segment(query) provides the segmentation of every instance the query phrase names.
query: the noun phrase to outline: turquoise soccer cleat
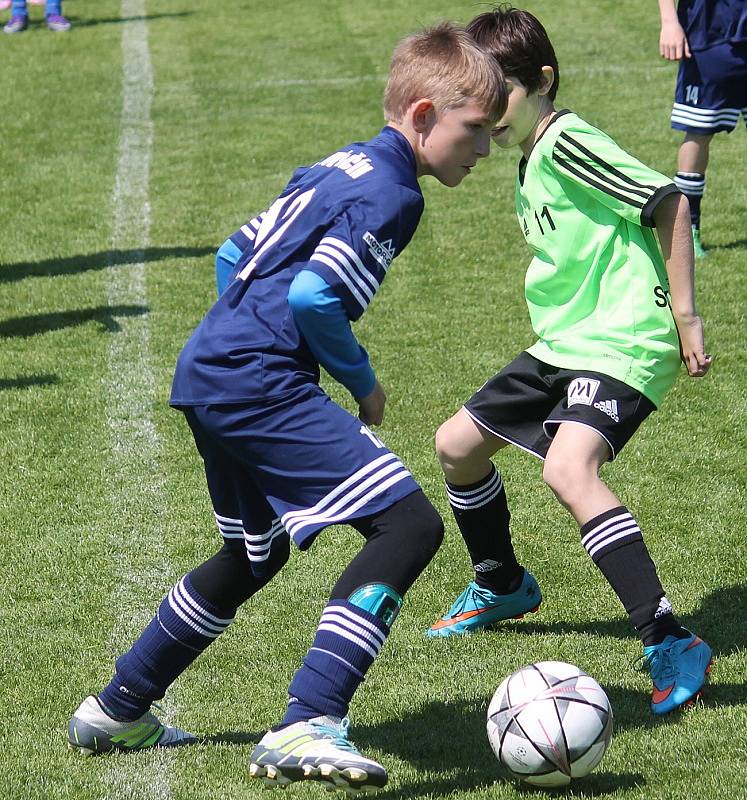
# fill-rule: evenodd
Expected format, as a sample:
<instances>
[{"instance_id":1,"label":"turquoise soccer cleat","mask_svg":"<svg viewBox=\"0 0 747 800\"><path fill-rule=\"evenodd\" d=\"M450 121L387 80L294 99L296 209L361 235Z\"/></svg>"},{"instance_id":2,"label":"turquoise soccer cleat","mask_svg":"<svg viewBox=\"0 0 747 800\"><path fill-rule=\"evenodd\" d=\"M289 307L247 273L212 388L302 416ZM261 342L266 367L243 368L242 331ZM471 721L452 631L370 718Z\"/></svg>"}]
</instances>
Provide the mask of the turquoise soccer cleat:
<instances>
[{"instance_id":1,"label":"turquoise soccer cleat","mask_svg":"<svg viewBox=\"0 0 747 800\"><path fill-rule=\"evenodd\" d=\"M694 704L700 696L701 691L712 664L712 650L705 642L694 634L690 634L687 638L678 639L673 636L667 636L661 644L644 647L644 668L649 672L653 682L653 689L651 697L651 709L654 714L661 715L681 707L688 707Z\"/></svg>"},{"instance_id":2,"label":"turquoise soccer cleat","mask_svg":"<svg viewBox=\"0 0 747 800\"><path fill-rule=\"evenodd\" d=\"M525 569L523 579L518 589L508 594L498 594L486 588L481 587L473 581L455 601L447 614L435 623L427 632L428 637L444 637L452 635L471 633L487 628L502 620L522 618L527 612L536 612L542 600L540 588L534 576Z\"/></svg>"}]
</instances>

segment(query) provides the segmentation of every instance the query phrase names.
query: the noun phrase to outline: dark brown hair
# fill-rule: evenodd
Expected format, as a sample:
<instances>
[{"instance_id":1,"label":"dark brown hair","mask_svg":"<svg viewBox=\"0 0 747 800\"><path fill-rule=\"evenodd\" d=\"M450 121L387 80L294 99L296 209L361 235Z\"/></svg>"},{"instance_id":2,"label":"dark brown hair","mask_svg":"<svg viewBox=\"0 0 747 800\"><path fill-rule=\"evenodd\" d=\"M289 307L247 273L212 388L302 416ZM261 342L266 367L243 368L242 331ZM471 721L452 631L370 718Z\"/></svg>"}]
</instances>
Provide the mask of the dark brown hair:
<instances>
[{"instance_id":1,"label":"dark brown hair","mask_svg":"<svg viewBox=\"0 0 747 800\"><path fill-rule=\"evenodd\" d=\"M543 25L529 12L504 4L488 12L483 13L474 18L467 26L467 30L481 47L488 51L499 63L507 77L515 77L522 83L529 93L536 91L541 87L543 79L542 66L549 66L553 68L555 77L553 84L548 93L550 100L554 100L559 86L559 67L553 46Z\"/></svg>"}]
</instances>

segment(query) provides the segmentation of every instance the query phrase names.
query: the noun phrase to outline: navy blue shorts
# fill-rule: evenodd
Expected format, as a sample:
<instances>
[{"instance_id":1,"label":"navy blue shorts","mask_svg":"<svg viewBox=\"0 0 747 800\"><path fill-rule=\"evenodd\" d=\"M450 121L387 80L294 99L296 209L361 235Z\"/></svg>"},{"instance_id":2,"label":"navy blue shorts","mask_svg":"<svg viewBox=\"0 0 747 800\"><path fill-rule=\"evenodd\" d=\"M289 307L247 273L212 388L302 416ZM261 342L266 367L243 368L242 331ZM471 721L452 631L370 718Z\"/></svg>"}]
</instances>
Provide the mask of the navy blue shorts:
<instances>
[{"instance_id":1,"label":"navy blue shorts","mask_svg":"<svg viewBox=\"0 0 747 800\"><path fill-rule=\"evenodd\" d=\"M491 433L541 458L545 458L557 430L562 423L571 422L591 428L604 438L610 449L610 461L616 456L650 413L655 410L654 404L640 392L616 379L598 372L571 370L553 366L523 352L479 389L463 408L474 421Z\"/></svg>"},{"instance_id":2,"label":"navy blue shorts","mask_svg":"<svg viewBox=\"0 0 747 800\"><path fill-rule=\"evenodd\" d=\"M260 576L275 541L289 535L301 550L308 548L316 536L324 527L379 513L420 488L406 467L361 421L337 405L318 386L310 386L286 398L261 403L184 407L184 412L205 465L206 478L218 526L227 543L245 547L254 571Z\"/></svg>"},{"instance_id":3,"label":"navy blue shorts","mask_svg":"<svg viewBox=\"0 0 747 800\"><path fill-rule=\"evenodd\" d=\"M671 128L707 136L722 131L730 132L735 129L740 115L747 121L747 44L732 45L724 43L705 50L693 52L691 58L680 61L675 93L675 100L671 116Z\"/></svg>"}]
</instances>

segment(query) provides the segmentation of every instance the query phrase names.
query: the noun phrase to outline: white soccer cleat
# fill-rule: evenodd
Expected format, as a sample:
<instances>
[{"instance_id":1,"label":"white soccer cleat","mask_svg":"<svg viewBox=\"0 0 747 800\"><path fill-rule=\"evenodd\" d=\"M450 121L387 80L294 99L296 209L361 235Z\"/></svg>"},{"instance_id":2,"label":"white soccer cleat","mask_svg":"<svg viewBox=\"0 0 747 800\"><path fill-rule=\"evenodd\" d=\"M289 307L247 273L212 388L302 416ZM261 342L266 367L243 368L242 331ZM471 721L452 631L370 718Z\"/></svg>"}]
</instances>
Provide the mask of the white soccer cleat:
<instances>
[{"instance_id":1,"label":"white soccer cleat","mask_svg":"<svg viewBox=\"0 0 747 800\"><path fill-rule=\"evenodd\" d=\"M313 780L323 783L328 790L341 790L351 796L360 793L374 794L386 785L388 777L385 768L375 761L364 757L347 738L348 720L325 716L306 721L298 722L277 731L268 731L255 748L251 756L249 770L251 777L261 779L266 787L284 787L293 782L305 780Z\"/></svg>"},{"instance_id":2,"label":"white soccer cleat","mask_svg":"<svg viewBox=\"0 0 747 800\"><path fill-rule=\"evenodd\" d=\"M114 750L130 751L158 747L176 747L191 744L198 740L195 736L178 728L164 725L149 711L135 721L118 720L107 713L97 698L92 695L84 700L71 719L68 726L68 740L69 746L85 755L92 755Z\"/></svg>"}]
</instances>

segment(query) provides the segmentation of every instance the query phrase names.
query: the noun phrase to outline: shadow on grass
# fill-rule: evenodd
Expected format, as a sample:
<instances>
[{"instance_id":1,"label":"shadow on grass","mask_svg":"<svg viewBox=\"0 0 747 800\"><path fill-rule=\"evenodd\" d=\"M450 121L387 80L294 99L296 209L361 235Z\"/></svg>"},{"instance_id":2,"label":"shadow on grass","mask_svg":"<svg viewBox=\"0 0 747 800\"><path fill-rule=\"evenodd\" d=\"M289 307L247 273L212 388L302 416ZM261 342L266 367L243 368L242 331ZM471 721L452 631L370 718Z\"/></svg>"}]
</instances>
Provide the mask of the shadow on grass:
<instances>
[{"instance_id":1,"label":"shadow on grass","mask_svg":"<svg viewBox=\"0 0 747 800\"><path fill-rule=\"evenodd\" d=\"M75 28L92 27L101 25L120 24L129 22L142 21L150 22L162 19L181 18L193 15L196 12L190 11L180 11L182 12L163 13L136 15L125 17L120 17L77 19L75 16L67 15L72 22Z\"/></svg>"},{"instance_id":2,"label":"shadow on grass","mask_svg":"<svg viewBox=\"0 0 747 800\"><path fill-rule=\"evenodd\" d=\"M257 744L267 731L255 732L224 731L199 738L200 744L218 744L241 745L253 745Z\"/></svg>"},{"instance_id":3,"label":"shadow on grass","mask_svg":"<svg viewBox=\"0 0 747 800\"><path fill-rule=\"evenodd\" d=\"M747 626L743 625L747 613L747 585L735 585L716 590L704 598L699 609L692 614L678 615L679 622L706 640L712 648L716 657L747 649ZM564 635L578 633L627 639L634 635L630 623L624 618L594 621L584 623L564 622L550 623L534 622L534 615L521 622L502 624L503 629L508 625L525 634L547 634Z\"/></svg>"},{"instance_id":4,"label":"shadow on grass","mask_svg":"<svg viewBox=\"0 0 747 800\"><path fill-rule=\"evenodd\" d=\"M716 245L706 245L706 251L715 251L739 249L743 249L747 248L747 239L741 239L730 242Z\"/></svg>"},{"instance_id":5,"label":"shadow on grass","mask_svg":"<svg viewBox=\"0 0 747 800\"><path fill-rule=\"evenodd\" d=\"M117 332L121 330L117 317L130 317L141 316L149 312L148 306L138 305L119 305L117 306L101 306L92 308L52 313L45 313L14 318L0 322L0 338L25 338L44 333L82 325L92 321L98 323L104 331Z\"/></svg>"},{"instance_id":6,"label":"shadow on grass","mask_svg":"<svg viewBox=\"0 0 747 800\"><path fill-rule=\"evenodd\" d=\"M113 266L153 262L170 258L188 258L204 256L216 252L214 247L151 247L143 249L104 251L96 253L60 258L53 258L35 262L21 262L0 267L0 283L16 282L31 277L45 277L76 274L92 270L98 270Z\"/></svg>"},{"instance_id":7,"label":"shadow on grass","mask_svg":"<svg viewBox=\"0 0 747 800\"><path fill-rule=\"evenodd\" d=\"M59 376L52 374L45 374L43 375L19 376L15 378L8 378L0 379L0 391L7 390L27 389L36 386L45 386L59 384Z\"/></svg>"},{"instance_id":8,"label":"shadow on grass","mask_svg":"<svg viewBox=\"0 0 747 800\"><path fill-rule=\"evenodd\" d=\"M485 711L490 699L486 697L483 703L461 700L444 703L431 703L407 717L371 726L354 726L353 739L365 753L368 748L376 748L409 762L424 775L424 780L400 786L384 793L383 797L406 798L422 796L443 797L452 795L457 788L461 791L486 790L498 782L510 782L532 797L543 795L548 791L522 784L502 770L489 745L485 729ZM583 788L584 796L602 797L624 789L629 789L645 785L645 778L639 773L612 773L599 770L584 778L582 783L573 785L574 790ZM558 790L553 790L547 796L558 796Z\"/></svg>"}]
</instances>

